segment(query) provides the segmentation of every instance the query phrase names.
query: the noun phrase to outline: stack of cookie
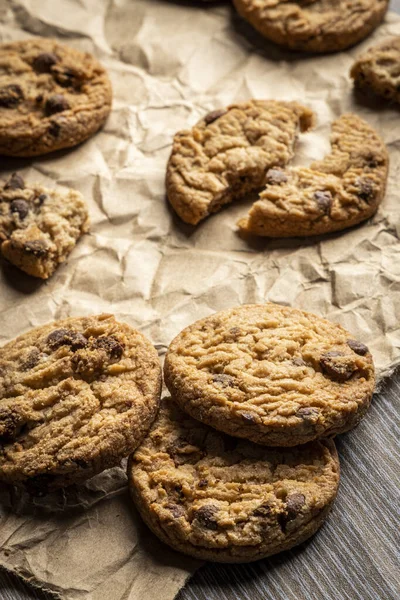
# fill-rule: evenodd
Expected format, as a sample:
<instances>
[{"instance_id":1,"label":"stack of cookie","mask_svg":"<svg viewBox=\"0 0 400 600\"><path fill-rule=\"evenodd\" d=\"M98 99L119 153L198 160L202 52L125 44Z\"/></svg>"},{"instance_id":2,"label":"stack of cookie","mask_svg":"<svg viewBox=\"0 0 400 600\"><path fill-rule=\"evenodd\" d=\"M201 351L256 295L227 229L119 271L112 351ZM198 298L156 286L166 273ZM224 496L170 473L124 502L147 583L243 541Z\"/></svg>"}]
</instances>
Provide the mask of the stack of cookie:
<instances>
[{"instance_id":1,"label":"stack of cookie","mask_svg":"<svg viewBox=\"0 0 400 600\"><path fill-rule=\"evenodd\" d=\"M172 397L164 400L158 417L147 438L131 458L128 473L132 496L144 520L161 539L172 547L195 557L222 562L241 562L259 559L292 547L311 536L322 524L335 498L339 482L339 462L332 437L354 427L366 412L371 400L375 381L372 357L365 345L353 339L345 329L309 313L269 303L264 305L248 305L218 313L195 323L177 336L170 346L165 360L165 380Z\"/></svg>"}]
</instances>

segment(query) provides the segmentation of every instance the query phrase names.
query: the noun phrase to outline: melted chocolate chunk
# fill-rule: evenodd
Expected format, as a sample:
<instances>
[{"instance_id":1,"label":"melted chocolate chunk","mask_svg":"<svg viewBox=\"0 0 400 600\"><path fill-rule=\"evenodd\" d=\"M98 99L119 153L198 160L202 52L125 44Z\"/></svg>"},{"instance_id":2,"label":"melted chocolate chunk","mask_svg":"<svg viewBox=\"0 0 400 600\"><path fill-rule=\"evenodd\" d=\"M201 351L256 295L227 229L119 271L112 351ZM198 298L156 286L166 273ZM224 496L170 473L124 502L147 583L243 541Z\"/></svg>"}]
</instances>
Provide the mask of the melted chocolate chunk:
<instances>
[{"instance_id":1,"label":"melted chocolate chunk","mask_svg":"<svg viewBox=\"0 0 400 600\"><path fill-rule=\"evenodd\" d=\"M88 342L87 338L82 334L78 332L62 328L61 329L55 330L49 334L46 341L51 350L55 350L64 345L70 346L73 351L80 349L85 348Z\"/></svg>"},{"instance_id":2,"label":"melted chocolate chunk","mask_svg":"<svg viewBox=\"0 0 400 600\"><path fill-rule=\"evenodd\" d=\"M314 200L315 200L317 204L319 209L325 214L330 214L331 209L332 205L332 195L330 191L318 191L314 193Z\"/></svg>"},{"instance_id":3,"label":"melted chocolate chunk","mask_svg":"<svg viewBox=\"0 0 400 600\"><path fill-rule=\"evenodd\" d=\"M79 74L73 69L69 67L63 66L59 66L53 69L53 75L56 81L60 86L65 88L70 87L80 87L81 82Z\"/></svg>"},{"instance_id":4,"label":"melted chocolate chunk","mask_svg":"<svg viewBox=\"0 0 400 600\"><path fill-rule=\"evenodd\" d=\"M296 366L306 366L306 365L305 361L301 358L299 357L297 357L292 359L292 364Z\"/></svg>"},{"instance_id":5,"label":"melted chocolate chunk","mask_svg":"<svg viewBox=\"0 0 400 600\"><path fill-rule=\"evenodd\" d=\"M208 484L208 480L206 479L202 479L198 481L198 486L200 489L204 489L207 488Z\"/></svg>"},{"instance_id":6,"label":"melted chocolate chunk","mask_svg":"<svg viewBox=\"0 0 400 600\"><path fill-rule=\"evenodd\" d=\"M12 190L19 189L23 189L25 188L25 184L23 179L19 174L15 173L13 173L11 177L6 183L4 187L4 189L14 189Z\"/></svg>"},{"instance_id":7,"label":"melted chocolate chunk","mask_svg":"<svg viewBox=\"0 0 400 600\"><path fill-rule=\"evenodd\" d=\"M48 130L50 135L54 137L58 137L59 134L61 129L61 125L57 122L56 121L52 121L50 124L49 128Z\"/></svg>"},{"instance_id":8,"label":"melted chocolate chunk","mask_svg":"<svg viewBox=\"0 0 400 600\"><path fill-rule=\"evenodd\" d=\"M70 106L67 100L62 94L56 94L47 99L45 106L45 111L47 116L48 116L68 110Z\"/></svg>"},{"instance_id":9,"label":"melted chocolate chunk","mask_svg":"<svg viewBox=\"0 0 400 600\"><path fill-rule=\"evenodd\" d=\"M266 503L264 503L258 507L253 511L253 515L257 517L259 517L266 518L270 516L272 511L270 505Z\"/></svg>"},{"instance_id":10,"label":"melted chocolate chunk","mask_svg":"<svg viewBox=\"0 0 400 600\"><path fill-rule=\"evenodd\" d=\"M357 183L358 190L357 194L359 198L367 202L369 202L374 199L375 195L375 191L374 186L372 180L368 179L362 179L360 178Z\"/></svg>"},{"instance_id":11,"label":"melted chocolate chunk","mask_svg":"<svg viewBox=\"0 0 400 600\"><path fill-rule=\"evenodd\" d=\"M257 422L257 417L253 413L245 412L246 413L241 413L241 416L243 420L247 423L251 423L252 424Z\"/></svg>"},{"instance_id":12,"label":"melted chocolate chunk","mask_svg":"<svg viewBox=\"0 0 400 600\"><path fill-rule=\"evenodd\" d=\"M97 349L101 349L105 350L110 357L114 359L118 359L119 360L122 356L124 350L124 346L113 336L102 336L92 341L92 347Z\"/></svg>"},{"instance_id":13,"label":"melted chocolate chunk","mask_svg":"<svg viewBox=\"0 0 400 600\"><path fill-rule=\"evenodd\" d=\"M288 522L293 520L297 517L305 503L305 496L300 493L296 493L289 495L286 499L286 503L284 511L278 516L278 521L284 533L286 530L286 526Z\"/></svg>"},{"instance_id":14,"label":"melted chocolate chunk","mask_svg":"<svg viewBox=\"0 0 400 600\"><path fill-rule=\"evenodd\" d=\"M38 258L44 257L48 253L49 249L45 241L39 240L33 240L35 241L26 242L23 246L24 251L28 254L32 254Z\"/></svg>"},{"instance_id":15,"label":"melted chocolate chunk","mask_svg":"<svg viewBox=\"0 0 400 600\"><path fill-rule=\"evenodd\" d=\"M213 383L216 383L220 385L225 388L226 387L234 387L234 377L231 376L226 374L220 373L222 374L213 374L212 379Z\"/></svg>"},{"instance_id":16,"label":"melted chocolate chunk","mask_svg":"<svg viewBox=\"0 0 400 600\"><path fill-rule=\"evenodd\" d=\"M13 108L17 106L24 98L24 94L22 89L20 85L16 84L11 84L0 88L0 107L7 108Z\"/></svg>"},{"instance_id":17,"label":"melted chocolate chunk","mask_svg":"<svg viewBox=\"0 0 400 600\"><path fill-rule=\"evenodd\" d=\"M14 199L10 204L10 210L12 213L16 213L18 214L20 219L22 220L28 215L29 211L29 203L22 199Z\"/></svg>"},{"instance_id":18,"label":"melted chocolate chunk","mask_svg":"<svg viewBox=\"0 0 400 600\"><path fill-rule=\"evenodd\" d=\"M183 507L177 504L171 503L170 503L165 506L165 508L169 510L175 518L179 518L185 515L185 511Z\"/></svg>"},{"instance_id":19,"label":"melted chocolate chunk","mask_svg":"<svg viewBox=\"0 0 400 600\"><path fill-rule=\"evenodd\" d=\"M303 408L299 408L295 415L307 421L310 420L315 420L318 418L319 414L319 410L318 408L310 407L301 407Z\"/></svg>"},{"instance_id":20,"label":"melted chocolate chunk","mask_svg":"<svg viewBox=\"0 0 400 600\"><path fill-rule=\"evenodd\" d=\"M58 61L58 57L53 53L45 52L40 54L35 58L33 62L33 66L34 70L38 73L50 73L52 68Z\"/></svg>"},{"instance_id":21,"label":"melted chocolate chunk","mask_svg":"<svg viewBox=\"0 0 400 600\"><path fill-rule=\"evenodd\" d=\"M24 371L30 370L38 364L40 360L40 354L39 350L35 348L30 353L26 361L21 365L21 369Z\"/></svg>"},{"instance_id":22,"label":"melted chocolate chunk","mask_svg":"<svg viewBox=\"0 0 400 600\"><path fill-rule=\"evenodd\" d=\"M43 205L43 204L47 198L47 195L45 194L40 194L38 198L38 202L40 206Z\"/></svg>"},{"instance_id":23,"label":"melted chocolate chunk","mask_svg":"<svg viewBox=\"0 0 400 600\"><path fill-rule=\"evenodd\" d=\"M195 515L195 519L199 524L203 528L211 530L218 530L218 525L216 515L218 512L218 508L214 505L204 505L197 510Z\"/></svg>"},{"instance_id":24,"label":"melted chocolate chunk","mask_svg":"<svg viewBox=\"0 0 400 600\"><path fill-rule=\"evenodd\" d=\"M347 344L355 353L360 355L362 356L366 355L369 351L368 347L364 344L356 340L350 339L348 341L347 339Z\"/></svg>"},{"instance_id":25,"label":"melted chocolate chunk","mask_svg":"<svg viewBox=\"0 0 400 600\"><path fill-rule=\"evenodd\" d=\"M266 182L269 184L278 185L282 183L288 182L288 178L284 172L279 169L272 168L267 171L266 178Z\"/></svg>"},{"instance_id":26,"label":"melted chocolate chunk","mask_svg":"<svg viewBox=\"0 0 400 600\"><path fill-rule=\"evenodd\" d=\"M356 366L349 356L337 351L330 351L322 355L320 359L320 365L323 372L326 375L330 378L339 382L345 382L350 378L356 369Z\"/></svg>"},{"instance_id":27,"label":"melted chocolate chunk","mask_svg":"<svg viewBox=\"0 0 400 600\"><path fill-rule=\"evenodd\" d=\"M204 118L206 125L208 125L214 122L222 116L229 112L225 109L219 109L211 112L207 114Z\"/></svg>"}]
</instances>

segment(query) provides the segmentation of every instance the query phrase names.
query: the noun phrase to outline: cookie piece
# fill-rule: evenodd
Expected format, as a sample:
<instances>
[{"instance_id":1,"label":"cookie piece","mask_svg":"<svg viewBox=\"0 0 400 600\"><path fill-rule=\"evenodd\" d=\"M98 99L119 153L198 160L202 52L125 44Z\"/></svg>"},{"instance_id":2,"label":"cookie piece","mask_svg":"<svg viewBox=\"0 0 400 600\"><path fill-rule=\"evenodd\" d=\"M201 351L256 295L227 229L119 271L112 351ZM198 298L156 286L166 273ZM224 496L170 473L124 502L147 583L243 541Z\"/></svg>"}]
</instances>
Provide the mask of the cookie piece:
<instances>
[{"instance_id":1,"label":"cookie piece","mask_svg":"<svg viewBox=\"0 0 400 600\"><path fill-rule=\"evenodd\" d=\"M374 46L358 57L351 70L350 74L354 81L354 85L361 90L371 90L377 95L400 104L400 37L396 37Z\"/></svg>"},{"instance_id":2,"label":"cookie piece","mask_svg":"<svg viewBox=\"0 0 400 600\"><path fill-rule=\"evenodd\" d=\"M148 437L131 458L128 467L129 486L134 501L143 519L160 539L175 549L198 558L220 562L247 562L257 560L288 549L304 541L316 532L326 517L335 498L339 483L339 463L333 440L316 441L297 448L276 450L226 436L185 415L169 398L163 404L158 417Z\"/></svg>"},{"instance_id":3,"label":"cookie piece","mask_svg":"<svg viewBox=\"0 0 400 600\"><path fill-rule=\"evenodd\" d=\"M158 409L161 386L161 370L156 350L145 336L126 324L117 322L112 315L104 315L67 319L31 330L0 348L0 481L25 486L32 492L41 493L84 480L105 469L119 464L120 460L134 450L147 433Z\"/></svg>"},{"instance_id":4,"label":"cookie piece","mask_svg":"<svg viewBox=\"0 0 400 600\"><path fill-rule=\"evenodd\" d=\"M332 151L324 160L315 162L308 168L299 168L275 169L267 173L267 185L249 211L248 217L240 220L238 225L242 231L256 235L274 237L308 236L338 231L355 225L371 217L376 211L385 194L388 173L389 157L384 143L376 132L364 121L354 114L348 114L341 117L333 123L331 139Z\"/></svg>"},{"instance_id":5,"label":"cookie piece","mask_svg":"<svg viewBox=\"0 0 400 600\"><path fill-rule=\"evenodd\" d=\"M260 101L252 100L242 104L231 105L227 108L213 111L204 117L193 129L179 132L175 137L172 151L167 168L166 184L169 201L182 220L194 226L210 214L218 211L224 205L263 185L267 170L274 166L283 166L293 157L293 149L298 129L305 132L312 126L313 115L310 110L294 102Z\"/></svg>"},{"instance_id":6,"label":"cookie piece","mask_svg":"<svg viewBox=\"0 0 400 600\"><path fill-rule=\"evenodd\" d=\"M0 154L25 157L40 155L79 144L94 134L104 123L111 109L112 93L110 82L105 70L93 56L60 44L55 40L39 38L29 40L0 44Z\"/></svg>"},{"instance_id":7,"label":"cookie piece","mask_svg":"<svg viewBox=\"0 0 400 600\"><path fill-rule=\"evenodd\" d=\"M375 381L372 357L365 345L361 351L355 346L356 342L345 329L313 314L271 303L260 305L246 305L217 313L194 323L181 332L171 343L166 356L164 371L166 383L171 394L182 409L197 419L223 432L269 446L293 446L346 431L355 426L365 414L371 401Z\"/></svg>"},{"instance_id":8,"label":"cookie piece","mask_svg":"<svg viewBox=\"0 0 400 600\"><path fill-rule=\"evenodd\" d=\"M74 247L79 237L89 229L88 210L80 192L69 190L64 192L45 188L39 184L26 184L20 175L14 173L8 181L0 184L0 249L3 256L13 264L28 274L39 278L46 279L51 276L60 263L64 262Z\"/></svg>"},{"instance_id":9,"label":"cookie piece","mask_svg":"<svg viewBox=\"0 0 400 600\"><path fill-rule=\"evenodd\" d=\"M301 0L297 1L283 0L233 0L238 13L263 35L271 41L289 49L316 53L337 52L356 44L365 38L381 23L388 8L389 0Z\"/></svg>"}]
</instances>

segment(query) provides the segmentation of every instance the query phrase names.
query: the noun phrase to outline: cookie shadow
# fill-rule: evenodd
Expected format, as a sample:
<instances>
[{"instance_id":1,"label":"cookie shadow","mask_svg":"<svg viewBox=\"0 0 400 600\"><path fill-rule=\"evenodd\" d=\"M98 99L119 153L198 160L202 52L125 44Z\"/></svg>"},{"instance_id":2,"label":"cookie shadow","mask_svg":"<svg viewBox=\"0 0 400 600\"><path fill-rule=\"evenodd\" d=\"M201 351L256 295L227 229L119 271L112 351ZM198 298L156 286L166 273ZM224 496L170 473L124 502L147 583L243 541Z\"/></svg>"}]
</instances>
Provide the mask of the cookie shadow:
<instances>
[{"instance_id":1,"label":"cookie shadow","mask_svg":"<svg viewBox=\"0 0 400 600\"><path fill-rule=\"evenodd\" d=\"M360 89L362 88L353 87L353 98L355 102L359 107L366 108L377 113L381 113L389 109L395 110L400 113L400 106L393 101L380 96L374 93L371 89L366 88Z\"/></svg>"},{"instance_id":2,"label":"cookie shadow","mask_svg":"<svg viewBox=\"0 0 400 600\"><path fill-rule=\"evenodd\" d=\"M3 259L2 258L0 265L1 270L4 281L11 286L14 290L26 295L32 294L38 291L42 286L46 284L46 280L40 279L27 274L17 268Z\"/></svg>"}]
</instances>

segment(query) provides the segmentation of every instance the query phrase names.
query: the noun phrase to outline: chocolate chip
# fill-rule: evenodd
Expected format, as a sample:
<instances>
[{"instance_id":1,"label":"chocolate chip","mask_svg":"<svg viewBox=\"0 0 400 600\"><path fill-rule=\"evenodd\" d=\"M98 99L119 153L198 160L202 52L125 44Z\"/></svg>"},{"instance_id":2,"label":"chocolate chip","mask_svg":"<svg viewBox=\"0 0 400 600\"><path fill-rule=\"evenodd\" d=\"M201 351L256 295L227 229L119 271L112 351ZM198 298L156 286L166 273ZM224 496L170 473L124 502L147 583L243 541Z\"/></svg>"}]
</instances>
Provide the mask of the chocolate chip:
<instances>
[{"instance_id":1,"label":"chocolate chip","mask_svg":"<svg viewBox=\"0 0 400 600\"><path fill-rule=\"evenodd\" d=\"M350 339L348 341L347 339L347 344L355 353L360 355L362 356L366 355L369 351L368 347L364 344L356 340Z\"/></svg>"},{"instance_id":2,"label":"chocolate chip","mask_svg":"<svg viewBox=\"0 0 400 600\"><path fill-rule=\"evenodd\" d=\"M52 121L48 129L50 135L54 137L58 137L59 134L61 129L61 125L57 122L56 121Z\"/></svg>"},{"instance_id":3,"label":"chocolate chip","mask_svg":"<svg viewBox=\"0 0 400 600\"><path fill-rule=\"evenodd\" d=\"M45 106L45 111L47 116L53 115L53 114L61 112L68 110L70 106L67 100L62 94L56 94L47 99Z\"/></svg>"},{"instance_id":4,"label":"chocolate chip","mask_svg":"<svg viewBox=\"0 0 400 600\"><path fill-rule=\"evenodd\" d=\"M201 490L202 489L206 488L208 485L208 480L206 479L201 479L200 481L199 479L198 486Z\"/></svg>"},{"instance_id":5,"label":"chocolate chip","mask_svg":"<svg viewBox=\"0 0 400 600\"><path fill-rule=\"evenodd\" d=\"M371 152L372 153L368 153L365 157L363 157L367 166L370 168L374 168L378 167L381 161L379 159L379 157L378 157Z\"/></svg>"},{"instance_id":6,"label":"chocolate chip","mask_svg":"<svg viewBox=\"0 0 400 600\"><path fill-rule=\"evenodd\" d=\"M375 196L375 191L374 186L372 180L368 179L363 179L359 178L357 182L358 191L357 194L359 198L367 202L371 201Z\"/></svg>"},{"instance_id":7,"label":"chocolate chip","mask_svg":"<svg viewBox=\"0 0 400 600\"><path fill-rule=\"evenodd\" d=\"M213 505L204 505L197 510L195 516L196 521L198 522L200 526L206 529L214 530L218 530L218 524L216 519L216 515L218 512L218 508Z\"/></svg>"},{"instance_id":8,"label":"chocolate chip","mask_svg":"<svg viewBox=\"0 0 400 600\"><path fill-rule=\"evenodd\" d=\"M82 334L78 332L71 330L61 328L50 333L47 338L47 343L52 350L55 350L64 345L70 346L73 351L87 347L86 346L88 341L86 337Z\"/></svg>"},{"instance_id":9,"label":"chocolate chip","mask_svg":"<svg viewBox=\"0 0 400 600\"><path fill-rule=\"evenodd\" d=\"M269 184L278 185L282 183L284 183L288 181L288 177L286 175L282 170L274 168L272 168L267 171L266 176L266 182Z\"/></svg>"},{"instance_id":10,"label":"chocolate chip","mask_svg":"<svg viewBox=\"0 0 400 600\"><path fill-rule=\"evenodd\" d=\"M226 109L219 109L211 112L207 114L204 118L206 125L208 125L212 123L228 112Z\"/></svg>"},{"instance_id":11,"label":"chocolate chip","mask_svg":"<svg viewBox=\"0 0 400 600\"><path fill-rule=\"evenodd\" d=\"M10 210L12 213L16 213L18 214L20 219L22 220L28 215L29 211L29 203L22 199L14 199L10 204Z\"/></svg>"},{"instance_id":12,"label":"chocolate chip","mask_svg":"<svg viewBox=\"0 0 400 600\"><path fill-rule=\"evenodd\" d=\"M286 502L287 520L288 521L295 519L301 510L305 503L305 496L300 493L295 493L290 495L286 498Z\"/></svg>"},{"instance_id":13,"label":"chocolate chip","mask_svg":"<svg viewBox=\"0 0 400 600\"><path fill-rule=\"evenodd\" d=\"M322 212L326 214L330 214L331 209L332 205L332 195L330 191L316 191L314 194L314 199L317 203L318 207Z\"/></svg>"},{"instance_id":14,"label":"chocolate chip","mask_svg":"<svg viewBox=\"0 0 400 600\"><path fill-rule=\"evenodd\" d=\"M0 107L8 108L12 108L16 106L23 100L24 96L23 90L20 85L16 84L11 84L0 88Z\"/></svg>"},{"instance_id":15,"label":"chocolate chip","mask_svg":"<svg viewBox=\"0 0 400 600\"><path fill-rule=\"evenodd\" d=\"M39 240L33 240L35 241L26 242L23 246L24 251L28 254L32 254L38 258L44 257L48 253L49 249L45 241Z\"/></svg>"},{"instance_id":16,"label":"chocolate chip","mask_svg":"<svg viewBox=\"0 0 400 600\"><path fill-rule=\"evenodd\" d=\"M169 510L175 518L179 518L185 515L185 511L183 507L173 503L169 503L164 507Z\"/></svg>"},{"instance_id":17,"label":"chocolate chip","mask_svg":"<svg viewBox=\"0 0 400 600\"><path fill-rule=\"evenodd\" d=\"M306 365L305 361L301 358L299 357L297 357L292 359L292 364L296 366L304 366Z\"/></svg>"},{"instance_id":18,"label":"chocolate chip","mask_svg":"<svg viewBox=\"0 0 400 600\"><path fill-rule=\"evenodd\" d=\"M38 202L40 206L44 203L47 198L47 195L45 194L40 194L38 198Z\"/></svg>"},{"instance_id":19,"label":"chocolate chip","mask_svg":"<svg viewBox=\"0 0 400 600\"><path fill-rule=\"evenodd\" d=\"M259 517L265 518L271 515L272 510L270 505L266 503L264 503L256 508L253 512L253 515Z\"/></svg>"},{"instance_id":20,"label":"chocolate chip","mask_svg":"<svg viewBox=\"0 0 400 600\"><path fill-rule=\"evenodd\" d=\"M30 370L38 364L40 360L40 352L39 350L35 348L30 353L26 361L21 365L21 369L24 371Z\"/></svg>"},{"instance_id":21,"label":"chocolate chip","mask_svg":"<svg viewBox=\"0 0 400 600\"><path fill-rule=\"evenodd\" d=\"M240 413L241 416L244 421L248 423L255 423L257 422L257 418L254 414L246 412L247 413Z\"/></svg>"},{"instance_id":22,"label":"chocolate chip","mask_svg":"<svg viewBox=\"0 0 400 600\"><path fill-rule=\"evenodd\" d=\"M341 382L347 381L352 375L356 369L356 366L349 356L337 351L330 351L322 355L320 359L320 365L323 373L332 379Z\"/></svg>"},{"instance_id":23,"label":"chocolate chip","mask_svg":"<svg viewBox=\"0 0 400 600\"><path fill-rule=\"evenodd\" d=\"M4 187L4 189L23 189L25 188L25 184L23 179L19 174L15 173L13 173L11 177L6 183Z\"/></svg>"},{"instance_id":24,"label":"chocolate chip","mask_svg":"<svg viewBox=\"0 0 400 600\"><path fill-rule=\"evenodd\" d=\"M222 374L214 374L212 377L212 381L215 383L219 384L223 387L234 387L234 378L231 376L226 374L220 373Z\"/></svg>"},{"instance_id":25,"label":"chocolate chip","mask_svg":"<svg viewBox=\"0 0 400 600\"><path fill-rule=\"evenodd\" d=\"M233 326L229 331L229 332L232 336L237 337L242 333L240 328L236 326Z\"/></svg>"},{"instance_id":26,"label":"chocolate chip","mask_svg":"<svg viewBox=\"0 0 400 600\"><path fill-rule=\"evenodd\" d=\"M58 61L58 57L53 53L45 52L40 54L36 57L33 62L33 67L37 73L50 73L52 68Z\"/></svg>"},{"instance_id":27,"label":"chocolate chip","mask_svg":"<svg viewBox=\"0 0 400 600\"><path fill-rule=\"evenodd\" d=\"M92 341L92 347L97 349L101 349L105 350L109 356L115 359L120 359L124 351L124 347L115 337L111 336L102 336Z\"/></svg>"},{"instance_id":28,"label":"chocolate chip","mask_svg":"<svg viewBox=\"0 0 400 600\"><path fill-rule=\"evenodd\" d=\"M79 74L73 69L69 67L65 67L58 66L52 70L53 75L56 81L60 86L65 88L68 87L79 87L81 82Z\"/></svg>"},{"instance_id":29,"label":"chocolate chip","mask_svg":"<svg viewBox=\"0 0 400 600\"><path fill-rule=\"evenodd\" d=\"M297 410L296 415L297 416L307 421L310 420L315 420L319 415L319 410L318 408L310 407L302 407Z\"/></svg>"}]
</instances>

